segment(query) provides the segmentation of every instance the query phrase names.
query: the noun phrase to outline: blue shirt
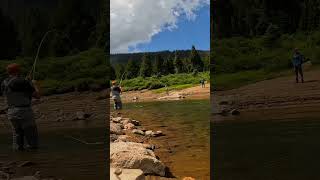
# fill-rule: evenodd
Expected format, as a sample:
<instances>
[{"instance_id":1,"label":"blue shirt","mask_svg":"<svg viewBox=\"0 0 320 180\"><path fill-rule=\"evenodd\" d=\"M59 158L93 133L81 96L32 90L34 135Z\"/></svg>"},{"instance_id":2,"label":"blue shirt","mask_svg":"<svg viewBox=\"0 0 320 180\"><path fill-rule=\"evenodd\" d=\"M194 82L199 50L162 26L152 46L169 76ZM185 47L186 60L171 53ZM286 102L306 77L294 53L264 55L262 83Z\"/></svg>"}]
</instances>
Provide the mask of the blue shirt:
<instances>
[{"instance_id":1,"label":"blue shirt","mask_svg":"<svg viewBox=\"0 0 320 180\"><path fill-rule=\"evenodd\" d=\"M296 52L293 56L292 62L294 67L301 66L303 62L303 56L301 54L297 53Z\"/></svg>"}]
</instances>

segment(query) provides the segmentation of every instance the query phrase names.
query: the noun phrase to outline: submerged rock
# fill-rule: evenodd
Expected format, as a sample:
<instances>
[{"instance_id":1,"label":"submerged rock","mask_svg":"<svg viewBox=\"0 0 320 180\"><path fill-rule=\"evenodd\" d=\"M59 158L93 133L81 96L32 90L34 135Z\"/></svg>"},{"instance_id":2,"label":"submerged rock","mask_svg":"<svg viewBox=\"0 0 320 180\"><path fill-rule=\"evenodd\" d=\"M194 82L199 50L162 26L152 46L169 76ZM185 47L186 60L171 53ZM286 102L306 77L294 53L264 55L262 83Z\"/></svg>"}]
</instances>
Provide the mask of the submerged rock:
<instances>
[{"instance_id":1,"label":"submerged rock","mask_svg":"<svg viewBox=\"0 0 320 180\"><path fill-rule=\"evenodd\" d=\"M153 174L161 176L165 176L166 168L163 163L156 158L156 156L153 151L150 150L145 148L143 144L130 142L119 142L115 143L111 143L110 146L110 163L111 167L117 168L140 169L146 174Z\"/></svg>"}]
</instances>

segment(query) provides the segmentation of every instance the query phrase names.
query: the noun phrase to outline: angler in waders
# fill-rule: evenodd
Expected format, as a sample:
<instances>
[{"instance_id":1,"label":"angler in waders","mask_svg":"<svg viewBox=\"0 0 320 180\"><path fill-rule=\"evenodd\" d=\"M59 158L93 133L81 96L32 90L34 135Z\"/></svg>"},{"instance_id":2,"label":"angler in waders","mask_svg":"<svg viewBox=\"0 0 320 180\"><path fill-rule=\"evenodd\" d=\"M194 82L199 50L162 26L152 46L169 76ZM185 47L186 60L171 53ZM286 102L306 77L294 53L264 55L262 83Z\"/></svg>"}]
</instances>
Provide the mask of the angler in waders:
<instances>
[{"instance_id":1,"label":"angler in waders","mask_svg":"<svg viewBox=\"0 0 320 180\"><path fill-rule=\"evenodd\" d=\"M301 54L297 48L295 48L293 57L292 62L292 63L294 67L296 78L296 83L300 82L299 81L299 73L301 77L301 82L304 83L304 79L303 74L302 66L304 58L302 54Z\"/></svg>"},{"instance_id":2,"label":"angler in waders","mask_svg":"<svg viewBox=\"0 0 320 180\"><path fill-rule=\"evenodd\" d=\"M122 103L120 95L122 92L121 88L118 86L116 81L112 81L111 94L111 96L114 101L114 109L119 110L117 109L122 109Z\"/></svg>"},{"instance_id":3,"label":"angler in waders","mask_svg":"<svg viewBox=\"0 0 320 180\"><path fill-rule=\"evenodd\" d=\"M3 81L1 85L1 89L3 94L6 98L6 102L8 107L7 111L7 115L8 119L11 123L13 131L13 146L14 150L19 150L21 151L25 149L24 139L27 143L27 148L32 149L38 149L38 135L37 126L34 117L33 111L31 105L33 97L39 99L40 97L40 93L35 81L26 80L26 79L20 76L20 65L16 64L11 64L7 66L7 72L9 77Z\"/></svg>"}]
</instances>

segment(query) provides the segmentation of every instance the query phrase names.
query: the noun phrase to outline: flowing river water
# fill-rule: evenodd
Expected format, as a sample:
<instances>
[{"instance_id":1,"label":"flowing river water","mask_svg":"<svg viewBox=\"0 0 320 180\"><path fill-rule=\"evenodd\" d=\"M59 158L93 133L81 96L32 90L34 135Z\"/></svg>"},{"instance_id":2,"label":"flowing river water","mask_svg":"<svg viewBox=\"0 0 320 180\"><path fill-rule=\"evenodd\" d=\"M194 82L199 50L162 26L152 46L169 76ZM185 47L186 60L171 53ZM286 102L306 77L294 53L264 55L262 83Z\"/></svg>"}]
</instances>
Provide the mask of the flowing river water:
<instances>
[{"instance_id":1,"label":"flowing river water","mask_svg":"<svg viewBox=\"0 0 320 180\"><path fill-rule=\"evenodd\" d=\"M313 112L311 113L306 110L291 108L290 109L270 110L257 110L253 113L242 113L238 117L227 119L223 121L216 121L220 116L212 116L211 143L213 171L212 175L213 179L220 180L291 180L314 179L320 179L319 167L320 157L320 129L319 112Z\"/></svg>"},{"instance_id":2,"label":"flowing river water","mask_svg":"<svg viewBox=\"0 0 320 180\"><path fill-rule=\"evenodd\" d=\"M187 100L183 101L157 102L133 103L124 104L124 108L121 112L124 117L129 117L140 121L143 127L148 130L162 130L165 136L154 138L153 142L161 148L155 150L155 152L163 163L168 166L172 174L179 179L186 176L190 176L198 179L205 180L210 179L210 159L209 142L210 128L209 126L210 104L209 100Z\"/></svg>"},{"instance_id":3,"label":"flowing river water","mask_svg":"<svg viewBox=\"0 0 320 180\"><path fill-rule=\"evenodd\" d=\"M105 133L105 128L90 128L86 129L66 129L47 132L40 132L40 150L29 152L13 152L11 148L12 140L12 133L2 133L0 136L0 142L1 146L0 151L0 159L1 163L14 162L18 164L22 162L27 161L34 163L34 165L21 168L12 168L12 170L16 176L29 176L38 171L45 177L52 177L64 179L77 179L81 180L94 179L104 179L106 175L106 158L105 154L107 153L105 144L100 144L105 141L106 136ZM93 143L100 142L96 144L86 144L74 139L75 138L88 143Z\"/></svg>"}]
</instances>

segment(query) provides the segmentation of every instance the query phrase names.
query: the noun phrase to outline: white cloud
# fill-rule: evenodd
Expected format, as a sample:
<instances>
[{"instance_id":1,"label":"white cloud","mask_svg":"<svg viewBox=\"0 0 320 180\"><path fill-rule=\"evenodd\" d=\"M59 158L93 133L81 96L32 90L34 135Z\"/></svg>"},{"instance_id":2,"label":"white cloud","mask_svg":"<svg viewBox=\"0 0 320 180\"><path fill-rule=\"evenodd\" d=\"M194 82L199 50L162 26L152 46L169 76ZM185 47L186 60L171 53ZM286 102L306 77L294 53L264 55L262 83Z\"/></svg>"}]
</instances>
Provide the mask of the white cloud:
<instances>
[{"instance_id":1,"label":"white cloud","mask_svg":"<svg viewBox=\"0 0 320 180\"><path fill-rule=\"evenodd\" d=\"M111 53L115 53L128 52L129 47L135 49L137 52L136 46L141 43L148 43L155 34L167 29L171 30L177 27L177 22L180 16L186 16L189 20L193 20L196 16L195 12L202 6L208 4L210 0L111 0L110 8L111 28L110 36L111 44Z\"/></svg>"}]
</instances>

